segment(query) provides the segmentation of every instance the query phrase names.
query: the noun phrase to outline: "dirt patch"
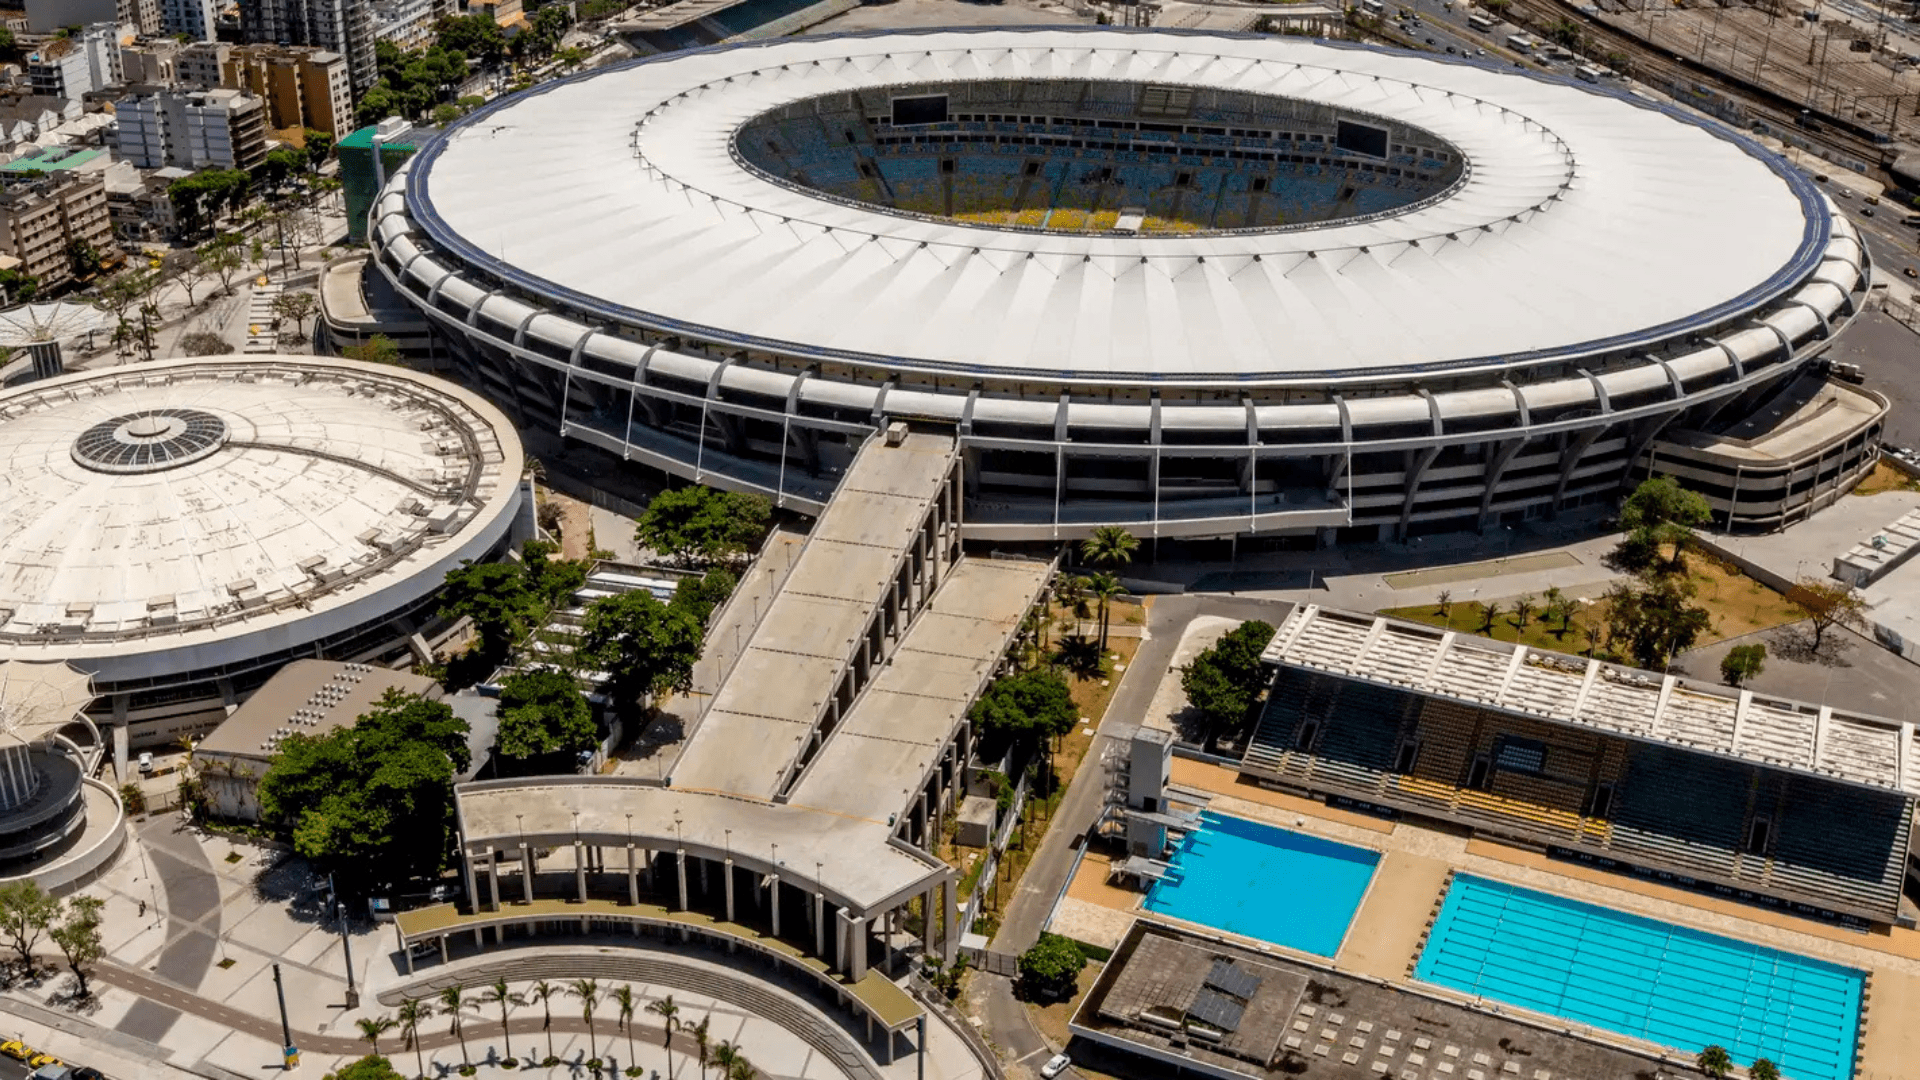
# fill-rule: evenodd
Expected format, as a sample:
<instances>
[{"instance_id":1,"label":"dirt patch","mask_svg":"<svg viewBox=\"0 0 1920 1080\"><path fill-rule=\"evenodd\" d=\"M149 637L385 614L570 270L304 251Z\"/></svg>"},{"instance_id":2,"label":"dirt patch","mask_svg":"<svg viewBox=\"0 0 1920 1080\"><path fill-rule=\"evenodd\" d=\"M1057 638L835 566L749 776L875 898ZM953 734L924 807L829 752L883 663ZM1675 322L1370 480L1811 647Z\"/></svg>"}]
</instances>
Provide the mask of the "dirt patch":
<instances>
[{"instance_id":1,"label":"dirt patch","mask_svg":"<svg viewBox=\"0 0 1920 1080\"><path fill-rule=\"evenodd\" d=\"M1852 489L1851 494L1858 496L1869 496L1890 491L1920 491L1920 482L1885 461L1878 461L1873 470Z\"/></svg>"},{"instance_id":2,"label":"dirt patch","mask_svg":"<svg viewBox=\"0 0 1920 1080\"><path fill-rule=\"evenodd\" d=\"M578 560L592 558L592 526L589 504L544 486L538 489L541 507L551 504L560 508L559 522L561 553L562 558ZM541 521L548 520L544 513Z\"/></svg>"},{"instance_id":3,"label":"dirt patch","mask_svg":"<svg viewBox=\"0 0 1920 1080\"><path fill-rule=\"evenodd\" d=\"M1070 1020L1102 971L1102 963L1090 961L1078 976L1076 991L1071 1000L1042 1006L1028 1003L1029 1012L1038 1028L1051 1046L1064 1046L1072 1039L1068 1026Z\"/></svg>"}]
</instances>

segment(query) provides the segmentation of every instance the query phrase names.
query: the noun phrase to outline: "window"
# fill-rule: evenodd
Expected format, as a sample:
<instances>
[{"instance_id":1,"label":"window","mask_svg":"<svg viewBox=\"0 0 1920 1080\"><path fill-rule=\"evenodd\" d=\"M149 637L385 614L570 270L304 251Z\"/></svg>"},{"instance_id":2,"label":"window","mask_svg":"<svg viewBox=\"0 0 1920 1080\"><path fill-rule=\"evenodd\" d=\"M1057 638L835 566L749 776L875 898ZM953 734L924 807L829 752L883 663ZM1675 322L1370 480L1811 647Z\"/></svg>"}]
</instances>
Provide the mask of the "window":
<instances>
[{"instance_id":1,"label":"window","mask_svg":"<svg viewBox=\"0 0 1920 1080\"><path fill-rule=\"evenodd\" d=\"M1492 770L1489 757L1485 753L1476 755L1469 772L1466 787L1471 790L1485 791L1489 789Z\"/></svg>"}]
</instances>

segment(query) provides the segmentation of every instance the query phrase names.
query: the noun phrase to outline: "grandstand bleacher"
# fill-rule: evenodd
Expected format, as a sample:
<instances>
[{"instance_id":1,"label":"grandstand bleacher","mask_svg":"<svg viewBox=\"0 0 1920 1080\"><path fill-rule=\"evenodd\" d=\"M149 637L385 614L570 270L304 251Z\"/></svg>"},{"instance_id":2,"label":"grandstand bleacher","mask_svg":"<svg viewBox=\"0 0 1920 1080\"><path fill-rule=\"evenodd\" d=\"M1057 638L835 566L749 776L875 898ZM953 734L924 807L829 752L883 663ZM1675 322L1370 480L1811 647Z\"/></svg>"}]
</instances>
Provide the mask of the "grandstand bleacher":
<instances>
[{"instance_id":1,"label":"grandstand bleacher","mask_svg":"<svg viewBox=\"0 0 1920 1080\"><path fill-rule=\"evenodd\" d=\"M835 197L906 212L1013 228L1076 231L1111 229L1122 207L1144 207L1143 233L1167 233L1279 227L1396 211L1445 191L1461 177L1459 153L1422 132L1395 131L1384 159L1341 147L1334 138L1339 117L1302 114L1251 94L1220 92L1189 103L1179 117L1149 113L1150 87L1062 81L1022 84L1018 101L993 98L1007 89L992 83L944 86L947 110L938 122L894 124L887 96L873 91L798 103L751 120L735 136L740 156L767 176ZM749 0L743 8L791 0ZM732 18L732 8L701 23Z\"/></svg>"},{"instance_id":2,"label":"grandstand bleacher","mask_svg":"<svg viewBox=\"0 0 1920 1080\"><path fill-rule=\"evenodd\" d=\"M1890 923L1898 914L1913 804L1905 795L1784 772L1754 762L1555 724L1494 708L1282 664L1241 765L1244 773L1295 788L1449 820L1502 837L1673 874L1688 882L1785 901L1804 913Z\"/></svg>"}]
</instances>

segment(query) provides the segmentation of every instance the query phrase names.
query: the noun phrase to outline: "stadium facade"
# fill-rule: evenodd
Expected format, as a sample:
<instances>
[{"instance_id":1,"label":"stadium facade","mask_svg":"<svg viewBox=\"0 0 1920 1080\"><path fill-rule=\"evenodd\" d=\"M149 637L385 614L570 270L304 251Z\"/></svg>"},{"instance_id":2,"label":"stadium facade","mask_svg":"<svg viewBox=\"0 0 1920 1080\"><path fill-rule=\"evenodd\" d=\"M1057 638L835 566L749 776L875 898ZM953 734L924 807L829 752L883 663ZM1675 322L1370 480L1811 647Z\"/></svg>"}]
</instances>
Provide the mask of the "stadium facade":
<instances>
[{"instance_id":1,"label":"stadium facade","mask_svg":"<svg viewBox=\"0 0 1920 1080\"><path fill-rule=\"evenodd\" d=\"M521 420L650 466L818 512L865 435L894 420L954 432L963 450L967 536L1007 541L1070 537L1115 521L1154 537L1288 533L1330 542L1489 526L1610 499L1673 444L1726 527L1778 527L1840 494L1874 462L1886 400L1824 377L1819 355L1865 299L1869 258L1856 233L1812 182L1742 135L1621 92L1449 58L1282 38L1088 28L994 28L808 38L669 54L589 73L504 100L452 127L395 173L371 214L374 266L437 327L433 346Z\"/></svg>"},{"instance_id":2,"label":"stadium facade","mask_svg":"<svg viewBox=\"0 0 1920 1080\"><path fill-rule=\"evenodd\" d=\"M289 659L317 657L361 661L417 658L436 632L436 595L448 569L502 548L522 505L520 441L508 419L477 395L405 368L282 355L271 359L180 359L39 380L0 395L0 454L10 465L0 496L0 661L62 661L92 677L95 718L126 728L130 746L158 746L209 728Z\"/></svg>"}]
</instances>

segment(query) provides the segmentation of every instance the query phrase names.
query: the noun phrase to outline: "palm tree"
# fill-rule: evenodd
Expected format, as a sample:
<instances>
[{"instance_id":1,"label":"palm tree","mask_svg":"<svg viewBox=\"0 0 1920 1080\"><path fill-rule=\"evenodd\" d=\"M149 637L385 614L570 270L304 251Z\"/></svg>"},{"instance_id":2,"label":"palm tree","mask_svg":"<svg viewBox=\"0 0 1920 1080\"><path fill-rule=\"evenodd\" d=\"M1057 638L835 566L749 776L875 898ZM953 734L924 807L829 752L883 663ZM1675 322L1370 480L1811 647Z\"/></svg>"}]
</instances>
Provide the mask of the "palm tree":
<instances>
[{"instance_id":1,"label":"palm tree","mask_svg":"<svg viewBox=\"0 0 1920 1080\"><path fill-rule=\"evenodd\" d=\"M1749 1080L1782 1080L1778 1067L1767 1058L1758 1058L1748 1067L1748 1074Z\"/></svg>"},{"instance_id":2,"label":"palm tree","mask_svg":"<svg viewBox=\"0 0 1920 1080\"><path fill-rule=\"evenodd\" d=\"M670 994L653 1001L646 1006L646 1011L662 1017L664 1031L663 1042L668 1058L670 1079L674 1074L674 1070L671 1045L671 1038L678 1026L677 1016L680 1010Z\"/></svg>"},{"instance_id":3,"label":"palm tree","mask_svg":"<svg viewBox=\"0 0 1920 1080\"><path fill-rule=\"evenodd\" d=\"M1516 627L1523 630L1527 624L1528 619L1535 607L1536 600L1532 593L1526 593L1517 598L1514 602L1514 609L1517 619Z\"/></svg>"},{"instance_id":4,"label":"palm tree","mask_svg":"<svg viewBox=\"0 0 1920 1080\"><path fill-rule=\"evenodd\" d=\"M746 1057L740 1056L728 1072L727 1080L757 1080L758 1070Z\"/></svg>"},{"instance_id":5,"label":"palm tree","mask_svg":"<svg viewBox=\"0 0 1920 1080\"><path fill-rule=\"evenodd\" d=\"M635 996L630 985L624 984L610 991L610 998L617 1005L620 1025L625 1031L629 1046L629 1066L635 1065L637 1058L634 1048L631 1022L636 1011Z\"/></svg>"},{"instance_id":6,"label":"palm tree","mask_svg":"<svg viewBox=\"0 0 1920 1080\"><path fill-rule=\"evenodd\" d=\"M1733 1064L1730 1054L1725 1048L1717 1045L1709 1045L1701 1050L1697 1056L1697 1066L1702 1073L1710 1077L1725 1078L1732 1072Z\"/></svg>"},{"instance_id":7,"label":"palm tree","mask_svg":"<svg viewBox=\"0 0 1920 1080\"><path fill-rule=\"evenodd\" d=\"M529 995L543 1005L543 1029L546 1033L547 1043L549 1052L546 1060L550 1061L555 1059L552 1037L550 999L559 992L559 988L545 980L540 980L533 985Z\"/></svg>"},{"instance_id":8,"label":"palm tree","mask_svg":"<svg viewBox=\"0 0 1920 1080\"><path fill-rule=\"evenodd\" d=\"M711 1062L720 1072L723 1079L732 1076L736 1065L745 1059L738 1046L732 1042L722 1040L712 1051Z\"/></svg>"},{"instance_id":9,"label":"palm tree","mask_svg":"<svg viewBox=\"0 0 1920 1080\"><path fill-rule=\"evenodd\" d=\"M450 1018L451 1032L460 1042L463 1060L463 1068L471 1068L471 1063L464 1037L464 1031L461 1017L463 988L457 984L442 989L438 995L445 1015Z\"/></svg>"},{"instance_id":10,"label":"palm tree","mask_svg":"<svg viewBox=\"0 0 1920 1080\"><path fill-rule=\"evenodd\" d=\"M704 1080L709 1066L709 1054L710 1050L709 1031L710 1017L703 1017L701 1021L690 1029L691 1035L697 1047L702 1080Z\"/></svg>"},{"instance_id":11,"label":"palm tree","mask_svg":"<svg viewBox=\"0 0 1920 1080\"><path fill-rule=\"evenodd\" d=\"M398 1025L395 1019L385 1016L361 1018L355 1020L360 1032L360 1037L369 1042L370 1054L378 1054L378 1041L381 1036Z\"/></svg>"},{"instance_id":12,"label":"palm tree","mask_svg":"<svg viewBox=\"0 0 1920 1080\"><path fill-rule=\"evenodd\" d=\"M499 978L484 993L481 999L483 1004L499 1005L502 1021L502 1030L507 1059L514 1059L508 1027L509 1008L523 1003L521 996L510 992L508 982L503 978Z\"/></svg>"},{"instance_id":13,"label":"palm tree","mask_svg":"<svg viewBox=\"0 0 1920 1080\"><path fill-rule=\"evenodd\" d=\"M431 1016L431 1008L420 999L406 997L398 1007L397 1015L406 1045L415 1050L420 1077L424 1080L425 1073L423 1052L418 1039L420 1022Z\"/></svg>"},{"instance_id":14,"label":"palm tree","mask_svg":"<svg viewBox=\"0 0 1920 1080\"><path fill-rule=\"evenodd\" d=\"M1491 635L1497 619L1501 611L1501 604L1496 601L1489 601L1484 606L1482 616L1483 622L1482 631Z\"/></svg>"},{"instance_id":15,"label":"palm tree","mask_svg":"<svg viewBox=\"0 0 1920 1080\"><path fill-rule=\"evenodd\" d=\"M583 1016L589 1027L590 1043L589 1060L598 1060L597 1037L593 1025L594 1011L599 995L597 979L583 979L574 981L569 987L566 993L582 1002Z\"/></svg>"},{"instance_id":16,"label":"palm tree","mask_svg":"<svg viewBox=\"0 0 1920 1080\"><path fill-rule=\"evenodd\" d=\"M1111 599L1125 591L1117 577L1102 570L1091 575L1087 579L1088 589L1099 602L1100 646L1104 654L1108 642L1109 609Z\"/></svg>"},{"instance_id":17,"label":"palm tree","mask_svg":"<svg viewBox=\"0 0 1920 1080\"><path fill-rule=\"evenodd\" d=\"M1437 599L1439 614L1450 622L1450 612L1452 597L1451 591L1442 589L1439 593Z\"/></svg>"},{"instance_id":18,"label":"palm tree","mask_svg":"<svg viewBox=\"0 0 1920 1080\"><path fill-rule=\"evenodd\" d=\"M1082 545L1082 555L1088 562L1101 566L1119 566L1128 564L1139 547L1139 540L1124 528L1116 525L1109 525L1096 528L1093 533Z\"/></svg>"}]
</instances>

